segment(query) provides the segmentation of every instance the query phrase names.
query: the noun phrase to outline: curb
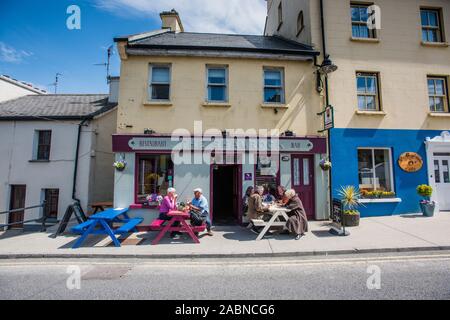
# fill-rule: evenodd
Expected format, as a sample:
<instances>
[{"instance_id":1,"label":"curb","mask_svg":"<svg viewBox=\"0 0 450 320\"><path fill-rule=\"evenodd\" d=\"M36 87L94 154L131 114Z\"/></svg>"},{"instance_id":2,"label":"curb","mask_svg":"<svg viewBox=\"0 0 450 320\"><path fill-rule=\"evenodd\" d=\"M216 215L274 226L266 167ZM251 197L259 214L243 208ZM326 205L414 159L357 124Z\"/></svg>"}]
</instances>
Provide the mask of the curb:
<instances>
[{"instance_id":1,"label":"curb","mask_svg":"<svg viewBox=\"0 0 450 320\"><path fill-rule=\"evenodd\" d=\"M253 254L249 253L237 254L157 254L125 254L121 255L111 254L0 254L0 260L25 259L156 259L212 259L247 258L278 258L301 257L305 257L343 255L373 254L380 253L404 253L419 252L442 251L450 251L450 246L435 246L433 247L420 247L398 248L363 249L340 250L328 251L295 252L277 253L257 253Z\"/></svg>"}]
</instances>

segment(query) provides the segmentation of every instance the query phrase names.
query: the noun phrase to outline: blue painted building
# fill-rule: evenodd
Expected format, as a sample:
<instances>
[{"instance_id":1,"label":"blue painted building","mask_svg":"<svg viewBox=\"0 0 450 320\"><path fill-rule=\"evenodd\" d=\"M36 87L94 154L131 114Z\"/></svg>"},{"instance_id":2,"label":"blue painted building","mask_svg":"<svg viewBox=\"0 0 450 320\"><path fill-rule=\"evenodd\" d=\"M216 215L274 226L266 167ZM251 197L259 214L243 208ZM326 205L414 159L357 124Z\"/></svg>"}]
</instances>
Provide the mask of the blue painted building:
<instances>
[{"instance_id":1,"label":"blue painted building","mask_svg":"<svg viewBox=\"0 0 450 320\"><path fill-rule=\"evenodd\" d=\"M426 140L441 135L441 131L431 130L348 129L331 129L331 153L334 170L332 170L332 180L333 196L337 198L340 187L348 185L359 186L360 190L371 189L396 192L394 197L383 199L362 199L363 205L360 209L361 217L395 215L400 214L420 212L419 202L420 198L416 192L416 187L421 184L429 184L429 178L426 145ZM410 173L401 169L398 163L399 157L406 152L414 152L420 155L424 162L423 167L417 172Z\"/></svg>"}]
</instances>

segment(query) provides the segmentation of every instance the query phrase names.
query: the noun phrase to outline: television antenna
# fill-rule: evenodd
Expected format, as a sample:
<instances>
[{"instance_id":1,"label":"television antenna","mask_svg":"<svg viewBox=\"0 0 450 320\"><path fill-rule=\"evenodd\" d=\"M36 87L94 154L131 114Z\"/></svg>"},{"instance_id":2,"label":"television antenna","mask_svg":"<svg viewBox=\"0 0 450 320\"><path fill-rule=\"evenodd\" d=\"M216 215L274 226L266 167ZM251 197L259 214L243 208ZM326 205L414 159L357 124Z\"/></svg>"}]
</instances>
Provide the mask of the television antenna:
<instances>
[{"instance_id":1,"label":"television antenna","mask_svg":"<svg viewBox=\"0 0 450 320\"><path fill-rule=\"evenodd\" d=\"M56 73L55 78L55 82L49 85L49 86L53 86L54 88L54 94L57 94L58 87L60 75L61 76L63 75L60 73Z\"/></svg>"},{"instance_id":2,"label":"television antenna","mask_svg":"<svg viewBox=\"0 0 450 320\"><path fill-rule=\"evenodd\" d=\"M110 73L110 65L111 57L113 54L113 45L110 45L107 49L107 62L103 63L93 64L96 66L102 66L106 67L106 75L107 83L109 83Z\"/></svg>"}]
</instances>

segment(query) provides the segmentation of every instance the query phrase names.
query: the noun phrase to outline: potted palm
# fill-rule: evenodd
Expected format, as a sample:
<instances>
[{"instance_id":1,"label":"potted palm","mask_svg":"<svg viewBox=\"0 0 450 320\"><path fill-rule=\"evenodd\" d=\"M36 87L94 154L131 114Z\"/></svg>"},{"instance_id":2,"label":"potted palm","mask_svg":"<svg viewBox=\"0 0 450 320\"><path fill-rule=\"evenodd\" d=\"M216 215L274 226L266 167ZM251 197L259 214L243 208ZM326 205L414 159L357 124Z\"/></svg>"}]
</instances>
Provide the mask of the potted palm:
<instances>
[{"instance_id":1,"label":"potted palm","mask_svg":"<svg viewBox=\"0 0 450 320\"><path fill-rule=\"evenodd\" d=\"M433 217L436 205L436 203L435 202L430 200L430 198L433 192L433 188L429 185L423 184L424 185L419 185L417 188L417 193L424 198L420 201L420 205L423 215L429 217Z\"/></svg>"},{"instance_id":2,"label":"potted palm","mask_svg":"<svg viewBox=\"0 0 450 320\"><path fill-rule=\"evenodd\" d=\"M343 218L343 224L347 227L354 227L359 226L360 222L360 213L357 209L360 205L359 201L361 197L360 192L353 186L346 186L341 188L340 192L339 190L339 195L341 199L342 203L344 207Z\"/></svg>"}]
</instances>

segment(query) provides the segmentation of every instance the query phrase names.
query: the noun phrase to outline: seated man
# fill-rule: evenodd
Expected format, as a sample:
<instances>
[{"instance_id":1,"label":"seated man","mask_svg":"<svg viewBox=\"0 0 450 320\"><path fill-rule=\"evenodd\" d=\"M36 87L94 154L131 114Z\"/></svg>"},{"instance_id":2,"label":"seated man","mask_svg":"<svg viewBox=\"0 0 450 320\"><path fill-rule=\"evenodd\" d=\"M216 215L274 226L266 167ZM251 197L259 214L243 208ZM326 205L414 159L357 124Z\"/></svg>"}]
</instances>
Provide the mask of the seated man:
<instances>
[{"instance_id":1,"label":"seated man","mask_svg":"<svg viewBox=\"0 0 450 320\"><path fill-rule=\"evenodd\" d=\"M206 224L207 232L206 234L210 236L214 236L211 230L212 225L209 214L209 207L207 199L203 196L202 188L198 188L194 190L194 196L193 200L189 203L190 209L200 214Z\"/></svg>"},{"instance_id":2,"label":"seated man","mask_svg":"<svg viewBox=\"0 0 450 320\"><path fill-rule=\"evenodd\" d=\"M249 220L267 220L271 217L266 217L265 213L269 212L268 208L263 206L263 200L262 196L264 192L264 186L257 186L255 192L251 196L248 203L248 215ZM253 226L251 230L255 233L259 234L262 229L261 227L257 228L258 227Z\"/></svg>"}]
</instances>

